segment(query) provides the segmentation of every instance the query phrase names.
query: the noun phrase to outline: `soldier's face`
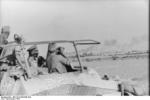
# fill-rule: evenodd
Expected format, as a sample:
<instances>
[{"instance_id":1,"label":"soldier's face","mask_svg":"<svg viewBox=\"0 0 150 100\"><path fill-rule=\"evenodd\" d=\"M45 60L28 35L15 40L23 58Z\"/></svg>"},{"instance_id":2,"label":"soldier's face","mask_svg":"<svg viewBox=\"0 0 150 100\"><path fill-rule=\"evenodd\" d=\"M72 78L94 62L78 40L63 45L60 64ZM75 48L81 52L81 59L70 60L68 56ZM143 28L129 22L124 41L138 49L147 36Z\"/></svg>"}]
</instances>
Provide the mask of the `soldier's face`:
<instances>
[{"instance_id":1,"label":"soldier's face","mask_svg":"<svg viewBox=\"0 0 150 100\"><path fill-rule=\"evenodd\" d=\"M37 53L32 56L37 57L38 57L38 53Z\"/></svg>"}]
</instances>

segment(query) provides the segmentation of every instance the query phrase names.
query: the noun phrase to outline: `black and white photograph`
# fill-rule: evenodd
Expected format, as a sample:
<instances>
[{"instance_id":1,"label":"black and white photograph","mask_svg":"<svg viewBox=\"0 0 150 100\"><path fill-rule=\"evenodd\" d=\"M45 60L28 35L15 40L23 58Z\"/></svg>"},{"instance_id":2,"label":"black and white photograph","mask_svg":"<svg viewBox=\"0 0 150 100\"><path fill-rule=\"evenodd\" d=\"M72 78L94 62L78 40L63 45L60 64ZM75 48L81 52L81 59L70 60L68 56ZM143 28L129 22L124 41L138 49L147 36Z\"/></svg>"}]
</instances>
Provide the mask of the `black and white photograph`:
<instances>
[{"instance_id":1,"label":"black and white photograph","mask_svg":"<svg viewBox=\"0 0 150 100\"><path fill-rule=\"evenodd\" d=\"M149 0L0 0L0 95L2 100L6 100L6 98L13 96L26 96L26 98L31 98L35 96L103 96L149 96L149 18Z\"/></svg>"}]
</instances>

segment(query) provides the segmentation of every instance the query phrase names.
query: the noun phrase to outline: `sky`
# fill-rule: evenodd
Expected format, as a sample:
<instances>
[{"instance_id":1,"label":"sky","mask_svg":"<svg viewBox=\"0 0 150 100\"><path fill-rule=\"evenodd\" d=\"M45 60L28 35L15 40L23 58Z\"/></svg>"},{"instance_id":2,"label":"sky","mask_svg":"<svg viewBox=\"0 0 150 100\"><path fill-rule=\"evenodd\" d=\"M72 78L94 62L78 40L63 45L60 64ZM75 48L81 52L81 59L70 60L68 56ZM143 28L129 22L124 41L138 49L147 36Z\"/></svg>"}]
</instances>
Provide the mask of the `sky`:
<instances>
[{"instance_id":1,"label":"sky","mask_svg":"<svg viewBox=\"0 0 150 100\"><path fill-rule=\"evenodd\" d=\"M1 0L0 5L1 9L0 14L0 22L1 20L0 26L9 25L11 29L11 34L8 40L13 41L13 34L17 33L22 34L27 41L32 41L53 40L69 40L88 39L92 39L100 41L104 45L108 46L123 45L121 46L128 45L136 45L140 44L140 46L134 46L139 49L142 48L148 49L148 0Z\"/></svg>"}]
</instances>

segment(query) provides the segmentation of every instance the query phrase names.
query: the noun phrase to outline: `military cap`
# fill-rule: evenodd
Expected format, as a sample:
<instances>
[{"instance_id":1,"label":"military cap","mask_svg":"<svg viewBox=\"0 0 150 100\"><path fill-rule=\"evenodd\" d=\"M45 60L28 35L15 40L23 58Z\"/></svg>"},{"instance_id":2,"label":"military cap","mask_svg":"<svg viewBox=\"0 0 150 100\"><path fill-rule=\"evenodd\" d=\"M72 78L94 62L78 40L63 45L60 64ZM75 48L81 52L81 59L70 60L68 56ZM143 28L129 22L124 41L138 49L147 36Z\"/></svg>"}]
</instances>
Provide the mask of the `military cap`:
<instances>
[{"instance_id":1,"label":"military cap","mask_svg":"<svg viewBox=\"0 0 150 100\"><path fill-rule=\"evenodd\" d=\"M39 53L37 49L36 51L35 49L31 51L31 54L38 54Z\"/></svg>"},{"instance_id":2,"label":"military cap","mask_svg":"<svg viewBox=\"0 0 150 100\"><path fill-rule=\"evenodd\" d=\"M36 45L34 45L30 47L27 51L29 51L38 50Z\"/></svg>"}]
</instances>

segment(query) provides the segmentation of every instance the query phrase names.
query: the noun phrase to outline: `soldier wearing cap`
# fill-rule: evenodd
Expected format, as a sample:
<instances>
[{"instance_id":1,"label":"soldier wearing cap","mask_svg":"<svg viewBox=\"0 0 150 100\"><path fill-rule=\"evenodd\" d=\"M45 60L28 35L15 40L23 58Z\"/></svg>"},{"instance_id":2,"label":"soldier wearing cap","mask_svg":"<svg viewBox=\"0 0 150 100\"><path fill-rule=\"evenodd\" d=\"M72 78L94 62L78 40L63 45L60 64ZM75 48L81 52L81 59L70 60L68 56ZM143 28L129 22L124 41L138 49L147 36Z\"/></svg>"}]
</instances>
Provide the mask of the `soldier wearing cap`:
<instances>
[{"instance_id":1,"label":"soldier wearing cap","mask_svg":"<svg viewBox=\"0 0 150 100\"><path fill-rule=\"evenodd\" d=\"M31 47L27 50L29 53L29 57L28 58L29 64L30 66L34 66L37 67L37 62L38 54L38 50L36 45L35 45Z\"/></svg>"},{"instance_id":2,"label":"soldier wearing cap","mask_svg":"<svg viewBox=\"0 0 150 100\"><path fill-rule=\"evenodd\" d=\"M33 69L31 73L33 74L31 75L37 75L38 73L38 66L37 62L38 58L38 50L36 45L34 45L27 50L29 52L29 56L28 59L29 65L31 68L32 69Z\"/></svg>"},{"instance_id":3,"label":"soldier wearing cap","mask_svg":"<svg viewBox=\"0 0 150 100\"><path fill-rule=\"evenodd\" d=\"M71 66L71 64L69 60L65 58L61 55L56 54L58 53L57 47L56 49L56 44L54 43L50 43L48 47L48 53L46 61L48 67L48 71L49 73L56 72L60 73L60 74L68 72L67 71L66 67L69 66Z\"/></svg>"}]
</instances>

